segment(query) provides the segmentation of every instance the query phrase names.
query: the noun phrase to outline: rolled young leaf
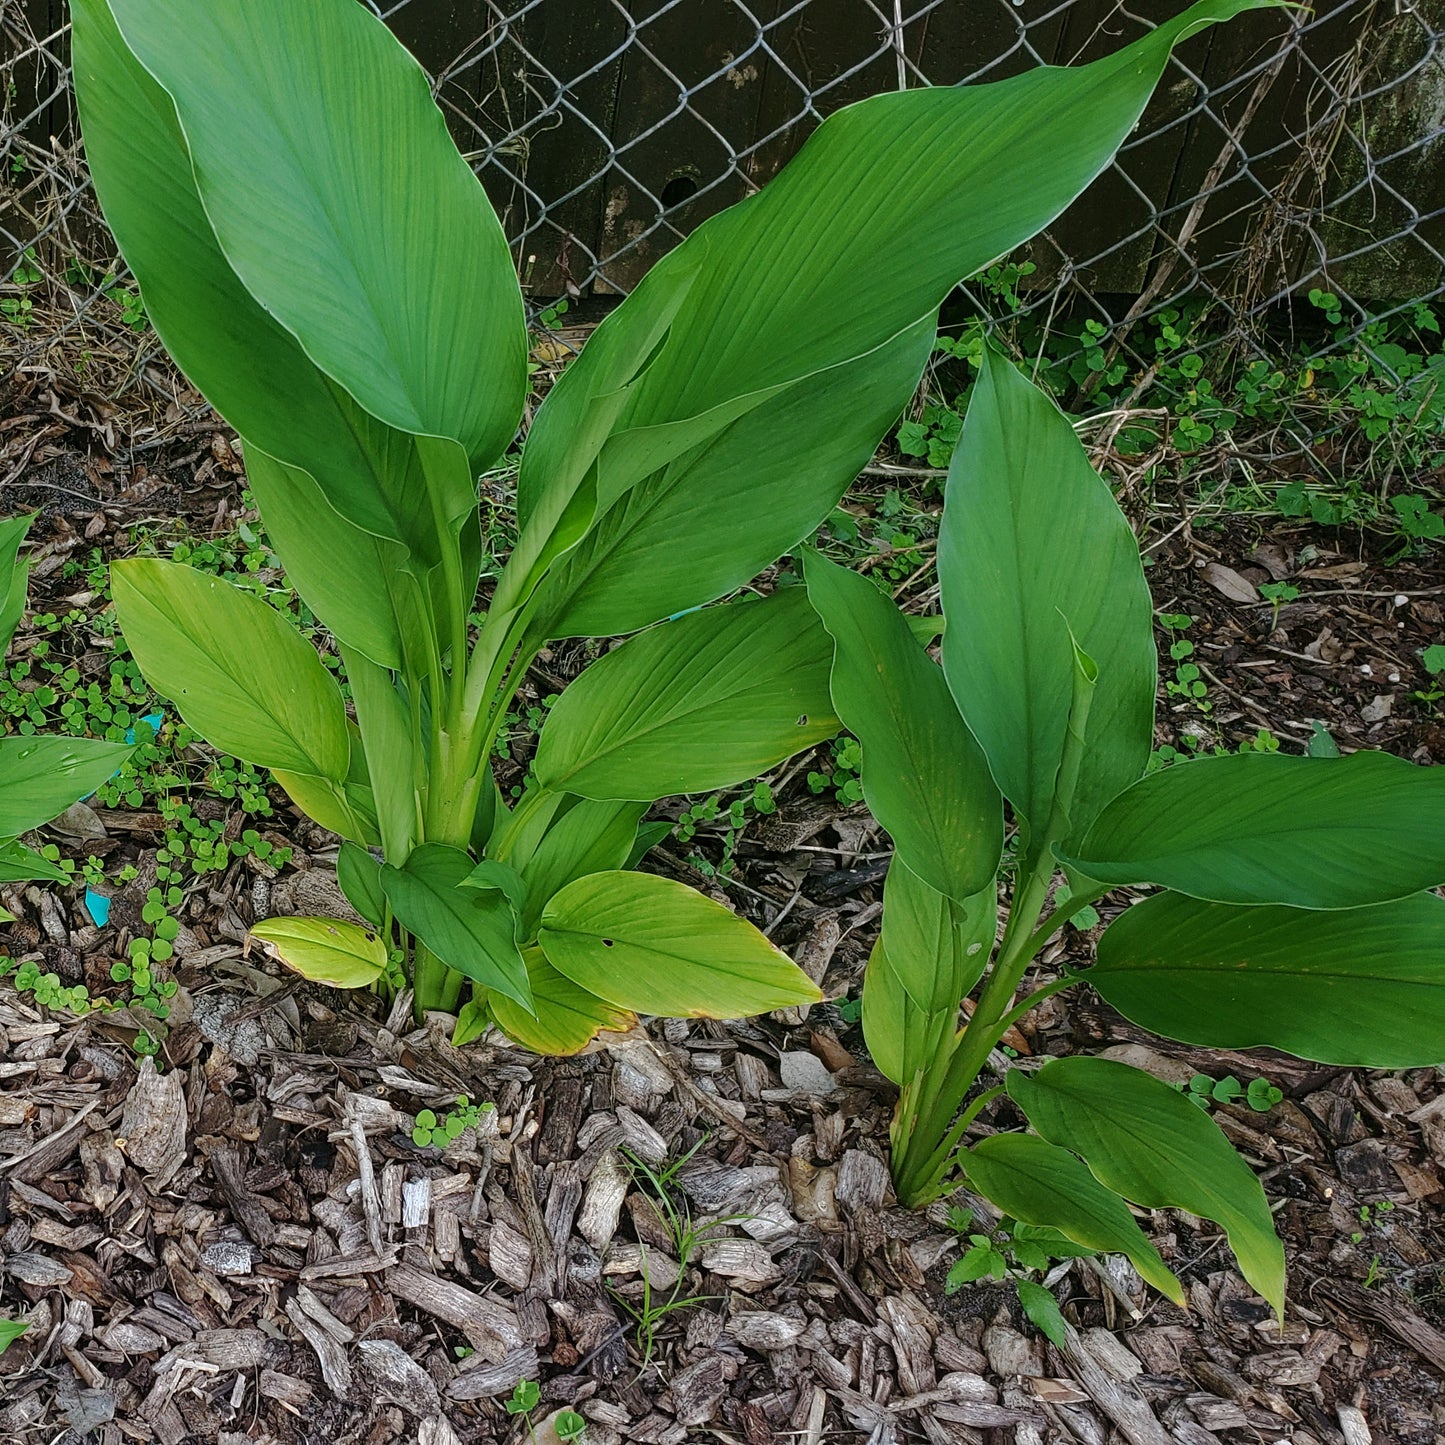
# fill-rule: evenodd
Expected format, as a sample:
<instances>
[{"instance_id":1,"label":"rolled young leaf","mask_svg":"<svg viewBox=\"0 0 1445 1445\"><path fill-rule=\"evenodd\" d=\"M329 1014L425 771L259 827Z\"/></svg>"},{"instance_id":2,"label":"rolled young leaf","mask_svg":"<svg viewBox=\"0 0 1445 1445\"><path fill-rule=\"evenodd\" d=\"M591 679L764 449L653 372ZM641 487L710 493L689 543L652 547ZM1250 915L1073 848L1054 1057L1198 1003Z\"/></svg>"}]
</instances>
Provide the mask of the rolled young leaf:
<instances>
[{"instance_id":1,"label":"rolled young leaf","mask_svg":"<svg viewBox=\"0 0 1445 1445\"><path fill-rule=\"evenodd\" d=\"M85 738L62 736L0 736L0 840L8 840L48 822L78 800L87 797L116 772L134 751L132 746Z\"/></svg>"},{"instance_id":2,"label":"rolled young leaf","mask_svg":"<svg viewBox=\"0 0 1445 1445\"><path fill-rule=\"evenodd\" d=\"M1074 644L1091 658L1099 673L1091 704L1088 739L1069 817L1071 837L1080 837L1104 803L1143 774L1151 748L1156 665L1151 603L1136 540L1108 487L1093 469L1071 426L1052 400L988 347L950 470L937 556L943 611L948 623L941 643L944 670L960 709L985 752L1000 787L1028 828L1034 846L1051 813L1068 724L1075 669Z\"/></svg>"},{"instance_id":3,"label":"rolled young leaf","mask_svg":"<svg viewBox=\"0 0 1445 1445\"><path fill-rule=\"evenodd\" d=\"M1445 882L1445 770L1420 767L1384 753L1363 751L1335 760L1274 754L1241 754L1197 760L1160 770L1127 788L1105 808L1069 859L1087 875L1105 884L1153 883L1206 900L1239 904L1279 904L1316 909L1346 909L1397 899Z\"/></svg>"},{"instance_id":4,"label":"rolled young leaf","mask_svg":"<svg viewBox=\"0 0 1445 1445\"><path fill-rule=\"evenodd\" d=\"M906 1086L920 1070L939 1066L953 1049L957 1032L958 1005L927 1010L920 1007L905 987L900 970L894 964L882 936L871 950L864 976L861 1015L862 1028L870 1056L882 1074L900 1086Z\"/></svg>"},{"instance_id":5,"label":"rolled young leaf","mask_svg":"<svg viewBox=\"0 0 1445 1445\"><path fill-rule=\"evenodd\" d=\"M812 529L862 465L903 404L926 359L932 314L952 286L1048 225L1102 170L1136 122L1177 40L1255 6L1251 0L1206 0L1122 51L1086 67L1045 67L993 84L926 89L875 97L830 116L778 177L758 194L708 221L655 267L637 294L611 315L542 405L526 447L545 450L547 466L530 467L524 454L518 501L526 557L542 550L525 532L586 509L585 481L601 447L590 430L569 465L566 440L589 403L615 393L616 356L627 351L618 334L656 331L662 294L678 303L659 353L631 384L611 429L618 434L701 418L734 400L785 387L690 454L632 485L549 584L540 623L550 636L624 631L723 594ZM751 485L748 463L766 470L771 488L766 505ZM847 277L854 303L841 308L829 303L839 277ZM666 558L662 575L638 569L638 556ZM777 446L787 451L787 468L772 467Z\"/></svg>"},{"instance_id":6,"label":"rolled young leaf","mask_svg":"<svg viewBox=\"0 0 1445 1445\"><path fill-rule=\"evenodd\" d=\"M551 1056L564 1056L577 1053L603 1032L625 1032L638 1022L634 1013L601 1000L558 972L547 960L541 949L534 946L524 950L534 1009L531 1015L501 994L489 994L489 1006L498 1026L515 1042L538 1053Z\"/></svg>"},{"instance_id":7,"label":"rolled young leaf","mask_svg":"<svg viewBox=\"0 0 1445 1445\"><path fill-rule=\"evenodd\" d=\"M899 857L928 886L961 904L993 880L1001 854L1003 838L1002 804L983 753L956 708L943 673L914 638L897 607L868 580L810 551L803 561L808 594L833 639L832 696L837 713L862 746L862 787L871 812L892 838Z\"/></svg>"},{"instance_id":8,"label":"rolled young leaf","mask_svg":"<svg viewBox=\"0 0 1445 1445\"><path fill-rule=\"evenodd\" d=\"M253 925L250 936L268 946L283 964L311 981L346 989L366 987L377 981L387 964L386 942L375 932L342 919L312 917L277 917Z\"/></svg>"},{"instance_id":9,"label":"rolled young leaf","mask_svg":"<svg viewBox=\"0 0 1445 1445\"><path fill-rule=\"evenodd\" d=\"M382 888L398 921L446 965L483 986L510 997L526 1009L532 1004L526 968L516 940L517 920L512 905L502 890L461 887L475 866L469 857L458 849L428 843L413 850L402 868L387 866L381 871Z\"/></svg>"},{"instance_id":10,"label":"rolled young leaf","mask_svg":"<svg viewBox=\"0 0 1445 1445\"><path fill-rule=\"evenodd\" d=\"M736 1018L820 1000L820 992L801 970L746 920L681 883L648 874L599 871L567 885L546 904L538 939L551 965L577 985L623 1009L671 1017Z\"/></svg>"},{"instance_id":11,"label":"rolled young leaf","mask_svg":"<svg viewBox=\"0 0 1445 1445\"><path fill-rule=\"evenodd\" d=\"M313 648L282 615L256 596L185 565L153 559L132 559L112 564L111 577L116 611L128 644L149 684L174 703L184 720L215 747L259 766L343 783L347 777L351 752L345 709L339 687Z\"/></svg>"},{"instance_id":12,"label":"rolled young leaf","mask_svg":"<svg viewBox=\"0 0 1445 1445\"><path fill-rule=\"evenodd\" d=\"M963 1154L967 1182L1009 1215L1025 1223L1053 1228L1077 1243L1102 1252L1126 1254L1146 1281L1179 1305L1184 1304L1184 1292L1150 1241L1145 1237L1122 1198L1097 1181L1086 1166L1069 1151L1027 1134L997 1134L984 1139Z\"/></svg>"},{"instance_id":13,"label":"rolled young leaf","mask_svg":"<svg viewBox=\"0 0 1445 1445\"><path fill-rule=\"evenodd\" d=\"M767 597L706 609L641 633L594 663L565 691L549 713L532 767L543 787L598 799L647 800L726 787L754 777L786 758L834 735L840 728L829 697L830 642L801 588L789 587Z\"/></svg>"},{"instance_id":14,"label":"rolled young leaf","mask_svg":"<svg viewBox=\"0 0 1445 1445\"><path fill-rule=\"evenodd\" d=\"M1285 1256L1260 1182L1211 1117L1176 1090L1136 1068L1105 1059L1074 1057L1047 1062L1036 1074L1013 1068L1006 1076L1008 1092L1043 1139L1077 1153L1104 1187L1146 1208L1175 1207L1214 1221L1224 1228L1244 1276L1280 1314L1284 1309Z\"/></svg>"},{"instance_id":15,"label":"rolled young leaf","mask_svg":"<svg viewBox=\"0 0 1445 1445\"><path fill-rule=\"evenodd\" d=\"M415 438L374 418L309 356L303 345L245 286L222 250L199 192L191 154L171 97L125 43L106 0L77 0L72 9L75 84L90 168L108 222L141 288L149 317L174 360L252 447L285 466L263 470L257 485L263 501L296 480L284 468L308 473L333 511L317 519L320 536L307 541L287 519L304 498L279 513L278 545L332 630L385 665L397 666L406 619L392 628L348 613L356 590L333 586L303 553L326 537L348 537L359 528L391 540L410 554L407 564L423 570L438 563L441 555L428 478ZM476 505L463 447L454 442L463 458L440 509L454 519ZM366 568L375 550L356 540L345 549L347 573ZM385 601L393 584L383 565L373 574L371 608ZM231 141L245 157L254 141L232 123ZM271 197L262 208L285 224ZM285 266L292 249L284 244L276 260ZM180 43L177 64L186 65L187 45ZM275 94L264 83L257 104ZM182 25L175 37L184 42L192 32ZM246 7L231 7L232 24Z\"/></svg>"},{"instance_id":16,"label":"rolled young leaf","mask_svg":"<svg viewBox=\"0 0 1445 1445\"><path fill-rule=\"evenodd\" d=\"M1104 932L1088 980L1110 1004L1142 1027L1188 1043L1223 1048L1269 1046L1325 1064L1395 1069L1445 1062L1445 900L1428 893L1365 908L1324 912L1265 906L1230 906L1165 892L1128 909Z\"/></svg>"}]
</instances>

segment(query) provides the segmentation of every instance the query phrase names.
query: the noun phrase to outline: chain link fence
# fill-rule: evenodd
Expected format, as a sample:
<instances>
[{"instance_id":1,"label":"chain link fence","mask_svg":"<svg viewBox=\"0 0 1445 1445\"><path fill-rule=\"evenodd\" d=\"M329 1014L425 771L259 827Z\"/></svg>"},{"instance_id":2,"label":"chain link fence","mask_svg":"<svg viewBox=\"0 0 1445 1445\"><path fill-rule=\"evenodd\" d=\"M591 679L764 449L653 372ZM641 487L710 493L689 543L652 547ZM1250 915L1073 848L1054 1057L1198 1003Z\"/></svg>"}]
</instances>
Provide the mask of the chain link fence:
<instances>
[{"instance_id":1,"label":"chain link fence","mask_svg":"<svg viewBox=\"0 0 1445 1445\"><path fill-rule=\"evenodd\" d=\"M702 220L770 179L822 118L843 104L890 88L991 81L1039 64L1084 61L1124 43L1178 8L1174 0L1139 0L1145 15L1106 0L422 0L369 1L426 65L457 141L483 180L513 242L520 275L532 304L625 293L660 255ZM1147 325L1186 298L1210 318L1201 346L1260 356L1264 330L1298 316L1295 299L1328 291L1339 323L1361 332L1372 319L1398 315L1445 293L1445 0L1322 0L1313 11L1256 12L1182 45L1141 125L1097 184L1008 270L963 291L986 314L1093 320L1088 344L1148 372ZM62 0L0 0L0 355L21 375L40 370L114 402L137 387L173 404L178 393L89 188L69 84L67 15ZM831 305L848 306L846 277Z\"/></svg>"}]
</instances>

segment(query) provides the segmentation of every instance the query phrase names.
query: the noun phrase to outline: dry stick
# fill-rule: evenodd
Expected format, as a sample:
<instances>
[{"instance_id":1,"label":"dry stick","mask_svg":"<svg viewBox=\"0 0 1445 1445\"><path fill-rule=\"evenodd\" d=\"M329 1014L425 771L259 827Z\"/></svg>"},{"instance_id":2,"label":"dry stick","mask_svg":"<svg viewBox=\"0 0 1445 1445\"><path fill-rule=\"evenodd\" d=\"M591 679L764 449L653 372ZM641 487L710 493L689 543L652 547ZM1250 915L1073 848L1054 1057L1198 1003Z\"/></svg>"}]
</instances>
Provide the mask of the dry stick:
<instances>
[{"instance_id":1,"label":"dry stick","mask_svg":"<svg viewBox=\"0 0 1445 1445\"><path fill-rule=\"evenodd\" d=\"M1240 120L1230 131L1182 223L1176 238L1167 237L1173 248L1161 257L1150 280L1118 326L1103 365L1086 382L1081 391L1081 400L1089 397L1123 345L1123 339L1159 296L1173 275L1203 217L1207 205L1234 155L1243 150L1242 139L1256 112L1281 72L1291 47L1284 47L1258 79ZM1157 371L1157 362L1148 368L1126 401L1126 407L1136 402Z\"/></svg>"},{"instance_id":2,"label":"dry stick","mask_svg":"<svg viewBox=\"0 0 1445 1445\"><path fill-rule=\"evenodd\" d=\"M58 1130L42 1139L24 1152L0 1162L0 1174L12 1169L17 1169L27 1161L44 1152L52 1153L58 1150L99 1104L100 1100L92 1100L83 1106L76 1115Z\"/></svg>"},{"instance_id":3,"label":"dry stick","mask_svg":"<svg viewBox=\"0 0 1445 1445\"><path fill-rule=\"evenodd\" d=\"M350 1138L357 1157L358 1169L358 1183L368 1239L375 1254L380 1257L384 1251L381 1212L373 1164L361 1116L350 1105L348 1097L349 1128Z\"/></svg>"}]
</instances>

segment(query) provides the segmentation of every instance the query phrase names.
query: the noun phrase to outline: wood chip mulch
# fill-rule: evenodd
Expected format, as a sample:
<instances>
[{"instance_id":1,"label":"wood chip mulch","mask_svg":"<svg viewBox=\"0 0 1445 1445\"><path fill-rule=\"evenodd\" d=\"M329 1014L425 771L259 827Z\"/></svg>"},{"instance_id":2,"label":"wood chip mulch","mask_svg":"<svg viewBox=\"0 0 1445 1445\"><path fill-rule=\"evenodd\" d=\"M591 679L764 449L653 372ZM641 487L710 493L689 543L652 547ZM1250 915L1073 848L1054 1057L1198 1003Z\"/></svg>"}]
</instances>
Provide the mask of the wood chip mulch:
<instances>
[{"instance_id":1,"label":"wood chip mulch","mask_svg":"<svg viewBox=\"0 0 1445 1445\"><path fill-rule=\"evenodd\" d=\"M124 1014L54 1014L0 981L0 1317L24 1315L32 1327L0 1357L2 1445L323 1445L554 1440L553 1412L579 1410L589 1444L966 1441L979 1445L1433 1445L1445 1435L1445 1072L1364 1073L1158 1044L1081 990L1048 1000L1011 1042L1027 1057L1102 1050L1170 1078L1268 1075L1285 1096L1268 1114L1224 1104L1214 1114L1262 1175L1290 1256L1290 1303L1282 1329L1241 1281L1214 1226L1168 1211L1143 1221L1187 1288L1187 1313L1150 1294L1121 1261L1069 1261L1049 1274L1071 1332L1059 1350L1027 1323L1008 1284L943 1285L960 1248L941 1207L911 1214L892 1203L885 1162L892 1089L870 1066L860 1033L831 1005L739 1025L663 1022L574 1060L550 1061L496 1046L451 1050L442 1031L367 1012L368 1000L299 986L242 946L248 923L272 911L320 911L335 894L333 841L286 817L276 838L296 851L282 876L249 857L190 891L177 950L178 993L160 1065L136 1062ZM1265 725L1296 750L1317 719L1345 746L1382 746L1421 762L1445 760L1445 735L1419 652L1442 637L1442 553L1391 564L1339 534L1225 517L1155 525L1151 581L1159 608L1190 614L1210 709L1161 693L1158 742L1241 743ZM139 520L189 515L198 532L236 512L237 458L183 406L118 449L103 435L104 411L66 394L63 419L33 390L44 438L11 461L5 508L44 507L33 603L61 611L60 557L114 544ZM866 817L780 785L778 814L749 822L727 885L701 876L677 844L648 862L726 897L798 957L832 998L854 994L877 922L888 849ZM5 947L101 992L153 879L159 816L95 809L108 848L140 869L98 930L72 892L5 887L0 902L18 915ZM417 1111L451 1109L458 1094L495 1106L443 1151L412 1142ZM667 1197L694 1237L682 1250L641 1167L670 1172ZM530 1426L504 1403L525 1380L541 1384ZM1276 609L1247 590L1288 579L1302 595ZM1040 959L1041 980L1085 940L1071 935ZM719 860L721 825L693 848ZM677 1306L638 1330L648 1300ZM92 422L85 451L73 417Z\"/></svg>"},{"instance_id":2,"label":"wood chip mulch","mask_svg":"<svg viewBox=\"0 0 1445 1445\"><path fill-rule=\"evenodd\" d=\"M982 1283L945 1298L940 1282L959 1249L938 1208L916 1215L892 1205L884 1157L889 1092L828 1007L799 1023L667 1023L575 1060L547 1061L499 1047L453 1051L441 1031L361 1015L344 996L292 991L232 949L191 957L164 1073L134 1060L115 1026L50 1018L11 992L0 994L0 1307L33 1323L0 1361L0 1438L8 1442L357 1442L526 1440L504 1403L520 1380L541 1381L536 1421L564 1407L584 1415L590 1444L743 1441L1127 1442L1154 1445L1273 1440L1424 1445L1445 1430L1441 1175L1445 1162L1445 1096L1435 1071L1367 1077L1270 1060L1287 1098L1266 1116L1225 1106L1217 1117L1262 1171L1291 1252L1291 1304L1283 1330L1231 1269L1216 1230L1184 1216L1156 1215L1155 1238L1189 1291L1187 1314L1150 1295L1119 1261L1075 1262L1054 1271L1071 1332L1061 1351L1023 1322L1009 1288ZM1258 1058L1150 1054L1125 1025L1089 1003L1048 1013L1033 1043L1091 1042L1158 1071L1258 1067ZM445 1109L459 1092L496 1105L443 1152L411 1141L415 1112ZM697 1238L684 1258L635 1160L660 1171L686 1157L670 1189ZM633 1316L649 1286L653 1300L695 1300L660 1319L648 1360Z\"/></svg>"}]
</instances>

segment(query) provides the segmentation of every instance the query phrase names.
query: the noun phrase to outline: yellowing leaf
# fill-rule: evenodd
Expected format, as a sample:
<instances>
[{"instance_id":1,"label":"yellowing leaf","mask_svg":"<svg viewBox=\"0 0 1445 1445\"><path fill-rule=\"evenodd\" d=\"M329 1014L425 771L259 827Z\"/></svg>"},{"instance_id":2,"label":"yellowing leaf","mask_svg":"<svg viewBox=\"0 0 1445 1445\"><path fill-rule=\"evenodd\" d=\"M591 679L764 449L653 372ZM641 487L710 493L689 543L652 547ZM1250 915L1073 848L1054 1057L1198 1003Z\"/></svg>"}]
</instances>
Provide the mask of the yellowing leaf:
<instances>
[{"instance_id":1,"label":"yellowing leaf","mask_svg":"<svg viewBox=\"0 0 1445 1445\"><path fill-rule=\"evenodd\" d=\"M536 1016L527 1012L501 994L490 995L490 1009L498 1025L512 1040L538 1053L548 1055L570 1055L579 1052L602 1031L625 1031L637 1024L636 1014L600 999L557 971L537 947L524 950Z\"/></svg>"},{"instance_id":2,"label":"yellowing leaf","mask_svg":"<svg viewBox=\"0 0 1445 1445\"><path fill-rule=\"evenodd\" d=\"M821 1000L821 993L800 969L749 922L681 883L647 874L614 871L591 874L564 887L544 908L539 941L552 966L582 988L621 1008L662 1016L734 1018Z\"/></svg>"},{"instance_id":3,"label":"yellowing leaf","mask_svg":"<svg viewBox=\"0 0 1445 1445\"><path fill-rule=\"evenodd\" d=\"M254 925L250 935L268 947L285 965L311 981L341 988L362 988L375 982L387 963L387 948L383 939L373 931L344 920L318 917L276 917Z\"/></svg>"}]
</instances>

